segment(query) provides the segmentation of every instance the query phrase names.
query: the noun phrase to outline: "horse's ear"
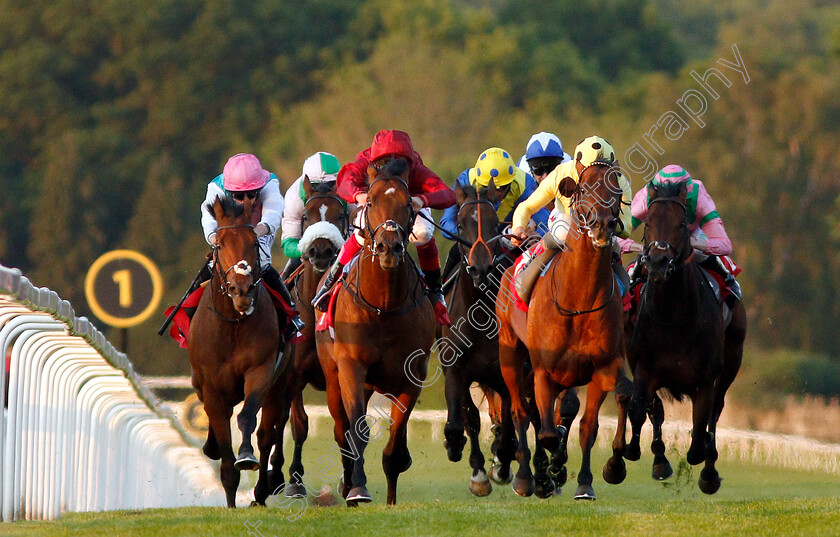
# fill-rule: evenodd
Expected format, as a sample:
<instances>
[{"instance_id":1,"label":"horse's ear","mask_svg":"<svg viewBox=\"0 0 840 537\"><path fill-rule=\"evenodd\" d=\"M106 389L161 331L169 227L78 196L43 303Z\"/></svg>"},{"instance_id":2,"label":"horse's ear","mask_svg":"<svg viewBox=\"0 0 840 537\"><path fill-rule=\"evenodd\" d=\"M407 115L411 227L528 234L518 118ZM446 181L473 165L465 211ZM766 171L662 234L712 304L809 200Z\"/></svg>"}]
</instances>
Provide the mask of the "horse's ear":
<instances>
[{"instance_id":1,"label":"horse's ear","mask_svg":"<svg viewBox=\"0 0 840 537\"><path fill-rule=\"evenodd\" d=\"M216 197L212 205L206 205L206 210L213 216L216 221L220 221L224 216L225 211L223 206L221 197Z\"/></svg>"},{"instance_id":2,"label":"horse's ear","mask_svg":"<svg viewBox=\"0 0 840 537\"><path fill-rule=\"evenodd\" d=\"M657 196L659 196L659 190L656 186L653 181L652 181L647 184L646 190L647 188L647 196L649 200L656 199Z\"/></svg>"},{"instance_id":3,"label":"horse's ear","mask_svg":"<svg viewBox=\"0 0 840 537\"><path fill-rule=\"evenodd\" d=\"M558 195L565 197L571 197L574 193L577 187L577 183L572 178L567 176L560 181L558 185Z\"/></svg>"},{"instance_id":4,"label":"horse's ear","mask_svg":"<svg viewBox=\"0 0 840 537\"><path fill-rule=\"evenodd\" d=\"M496 200L498 189L495 183L495 180L491 178L488 184L487 189L487 197L492 200Z\"/></svg>"},{"instance_id":5,"label":"horse's ear","mask_svg":"<svg viewBox=\"0 0 840 537\"><path fill-rule=\"evenodd\" d=\"M456 202L458 206L461 206L464 202L466 198L466 194L460 183L456 183L454 190L456 197Z\"/></svg>"},{"instance_id":6,"label":"horse's ear","mask_svg":"<svg viewBox=\"0 0 840 537\"><path fill-rule=\"evenodd\" d=\"M368 180L368 184L372 183L373 181L376 177L379 172L378 172L377 168L374 167L372 163L368 166L367 170Z\"/></svg>"},{"instance_id":7,"label":"horse's ear","mask_svg":"<svg viewBox=\"0 0 840 537\"><path fill-rule=\"evenodd\" d=\"M681 182L680 185L679 191L677 192L677 196L680 201L684 204L686 203L687 197L687 190L688 186L687 182Z\"/></svg>"},{"instance_id":8,"label":"horse's ear","mask_svg":"<svg viewBox=\"0 0 840 537\"><path fill-rule=\"evenodd\" d=\"M303 182L303 188L307 199L309 199L312 195L313 191L311 182L308 176L309 175L304 175Z\"/></svg>"}]
</instances>

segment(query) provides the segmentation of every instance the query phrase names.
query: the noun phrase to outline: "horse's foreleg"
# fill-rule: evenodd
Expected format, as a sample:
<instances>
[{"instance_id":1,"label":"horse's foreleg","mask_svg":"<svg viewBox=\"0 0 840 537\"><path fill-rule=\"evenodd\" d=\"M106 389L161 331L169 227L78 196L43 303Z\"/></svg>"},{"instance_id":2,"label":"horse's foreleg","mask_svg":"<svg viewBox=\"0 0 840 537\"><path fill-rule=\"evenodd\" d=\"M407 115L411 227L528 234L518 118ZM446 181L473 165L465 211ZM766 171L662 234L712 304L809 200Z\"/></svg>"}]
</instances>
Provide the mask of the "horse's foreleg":
<instances>
[{"instance_id":1,"label":"horse's foreleg","mask_svg":"<svg viewBox=\"0 0 840 537\"><path fill-rule=\"evenodd\" d=\"M631 437L630 441L626 447L624 455L627 460L634 461L639 460L641 455L640 440L641 433L646 417L646 410L648 402L648 391L649 391L647 378L638 368L634 373L633 390L631 399L628 405L628 415L631 425Z\"/></svg>"},{"instance_id":2,"label":"horse's foreleg","mask_svg":"<svg viewBox=\"0 0 840 537\"><path fill-rule=\"evenodd\" d=\"M465 402L469 398L468 387L463 377L462 372L454 367L446 367L445 372L445 394L447 406L447 420L444 428L445 446L449 460L455 462L461 461L463 449L465 444L463 410Z\"/></svg>"},{"instance_id":3,"label":"horse's foreleg","mask_svg":"<svg viewBox=\"0 0 840 537\"><path fill-rule=\"evenodd\" d=\"M481 424L479 411L468 393L465 399L466 423L466 430L470 440L470 457L469 461L472 469L472 473L470 483L470 491L475 495L480 497L489 495L492 491L492 487L484 467L485 463L485 459L480 447L479 435Z\"/></svg>"},{"instance_id":4,"label":"horse's foreleg","mask_svg":"<svg viewBox=\"0 0 840 537\"><path fill-rule=\"evenodd\" d=\"M569 388L563 392L559 405L556 405L555 422L559 427L560 440L560 444L557 450L552 453L549 472L559 492L559 488L565 484L567 479L567 470L565 465L568 459L568 439L570 430L581 405L575 388Z\"/></svg>"},{"instance_id":5,"label":"horse's foreleg","mask_svg":"<svg viewBox=\"0 0 840 537\"><path fill-rule=\"evenodd\" d=\"M237 423L241 433L242 440L236 461L237 470L259 470L260 463L255 456L252 441L252 436L257 424L257 414L261 407L268 390L271 386L273 371L273 363L272 366L265 366L253 369L245 377L245 399L243 407L237 417Z\"/></svg>"},{"instance_id":6,"label":"horse's foreleg","mask_svg":"<svg viewBox=\"0 0 840 537\"><path fill-rule=\"evenodd\" d=\"M618 411L616 433L612 444L613 454L604 466L602 474L606 482L612 484L620 484L626 477L626 467L623 458L626 445L626 438L627 408L633 392L633 384L626 376L622 366L619 370L615 380L614 393Z\"/></svg>"},{"instance_id":7,"label":"horse's foreleg","mask_svg":"<svg viewBox=\"0 0 840 537\"><path fill-rule=\"evenodd\" d=\"M386 476L387 486L387 505L396 505L397 481L400 473L406 472L413 462L407 446L407 426L409 417L419 395L420 388L412 385L411 389L397 397L397 402L392 403L389 441L383 451L382 460L383 470Z\"/></svg>"},{"instance_id":8,"label":"horse's foreleg","mask_svg":"<svg viewBox=\"0 0 840 537\"><path fill-rule=\"evenodd\" d=\"M269 494L276 493L272 486L268 471L269 461L272 447L274 447L276 440L275 425L277 418L279 400L283 396L272 390L263 407L259 427L257 431L257 441L260 454L260 465L257 483L254 490L255 504L264 505Z\"/></svg>"},{"instance_id":9,"label":"horse's foreleg","mask_svg":"<svg viewBox=\"0 0 840 537\"><path fill-rule=\"evenodd\" d=\"M348 442L353 460L352 487L346 499L348 504L358 502L369 502L373 499L366 487L367 478L364 468L364 453L369 437L369 430L366 418L366 399L364 385L366 371L363 365L346 358L342 360L338 360L339 368L338 374L342 400L348 421Z\"/></svg>"},{"instance_id":10,"label":"horse's foreleg","mask_svg":"<svg viewBox=\"0 0 840 537\"><path fill-rule=\"evenodd\" d=\"M666 448L662 438L662 427L664 420L664 409L660 398L655 392L650 399L647 409L647 413L652 425L652 437L651 450L654 456L652 473L652 477L657 480L664 480L670 477L673 473L672 468L665 454Z\"/></svg>"},{"instance_id":11,"label":"horse's foreleg","mask_svg":"<svg viewBox=\"0 0 840 537\"><path fill-rule=\"evenodd\" d=\"M707 447L709 443L709 425L713 407L714 399L714 385L710 383L705 386L699 388L692 398L692 417L693 427L691 437L691 443L688 451L686 457L687 462L691 465L698 464L707 458Z\"/></svg>"},{"instance_id":12,"label":"horse's foreleg","mask_svg":"<svg viewBox=\"0 0 840 537\"><path fill-rule=\"evenodd\" d=\"M503 344L503 334L500 330L500 361L502 374L509 391L511 400L511 411L513 418L513 424L518 434L516 457L519 463L519 469L513 482L514 491L521 496L531 496L536 488L530 465L531 454L527 442L527 432L530 419L525 399L524 373L525 351L521 343L515 343L511 346Z\"/></svg>"},{"instance_id":13,"label":"horse's foreleg","mask_svg":"<svg viewBox=\"0 0 840 537\"><path fill-rule=\"evenodd\" d=\"M296 386L294 398L291 404L291 420L292 434L294 442L294 449L292 461L289 469L290 475L290 483L286 495L289 496L305 496L305 489L302 483L304 472L304 467L302 461L302 451L303 445L308 436L308 417L303 406L302 393L302 386Z\"/></svg>"},{"instance_id":14,"label":"horse's foreleg","mask_svg":"<svg viewBox=\"0 0 840 537\"><path fill-rule=\"evenodd\" d=\"M349 425L342 401L339 384L337 378L337 369L333 364L333 371L325 371L327 403L329 410L334 422L334 437L342 460L343 474L338 485L338 491L342 498L346 498L349 492L352 480L353 459L349 444Z\"/></svg>"},{"instance_id":15,"label":"horse's foreleg","mask_svg":"<svg viewBox=\"0 0 840 537\"><path fill-rule=\"evenodd\" d=\"M491 468L490 476L493 481L499 484L505 484L510 483L513 477L510 470L511 462L515 458L517 450L517 445L511 409L511 400L509 395L506 390L498 394L500 400L499 413L500 424L498 428L499 430L494 441L496 448L495 454L499 462Z\"/></svg>"},{"instance_id":16,"label":"horse's foreleg","mask_svg":"<svg viewBox=\"0 0 840 537\"><path fill-rule=\"evenodd\" d=\"M236 493L240 479L240 473L235 467L235 460L231 444L230 421L232 409L225 406L224 402L216 395L204 391L204 406L219 449L221 461L220 472L220 477L225 493L228 507L235 508Z\"/></svg>"},{"instance_id":17,"label":"horse's foreleg","mask_svg":"<svg viewBox=\"0 0 840 537\"><path fill-rule=\"evenodd\" d=\"M533 459L535 490L535 496L545 499L555 494L555 484L549 474L549 456L544 445L543 439L539 437L539 432L542 432L543 427L541 423L541 413L537 406L536 398L535 397L529 408L529 415L537 437L537 441L534 450ZM553 421L553 411L548 414L550 422L552 421L551 427L554 428ZM554 439L559 438L555 435L554 437L548 437L548 443L552 444Z\"/></svg>"},{"instance_id":18,"label":"horse's foreleg","mask_svg":"<svg viewBox=\"0 0 840 537\"><path fill-rule=\"evenodd\" d=\"M715 391L713 384L699 389L693 403L693 420L692 443L686 458L688 463L693 465L705 460L705 464L699 478L698 485L705 494L714 494L719 489L721 481L715 466L718 455L715 443L715 435L716 425L713 420L713 410Z\"/></svg>"},{"instance_id":19,"label":"horse's foreleg","mask_svg":"<svg viewBox=\"0 0 840 537\"><path fill-rule=\"evenodd\" d=\"M575 500L583 499L594 500L596 496L592 487L593 476L591 470L591 450L597 437L598 427L598 413L607 393L592 381L587 387L587 398L584 413L580 423L580 442L582 453L581 467L578 476L578 487L574 496Z\"/></svg>"},{"instance_id":20,"label":"horse's foreleg","mask_svg":"<svg viewBox=\"0 0 840 537\"><path fill-rule=\"evenodd\" d=\"M537 439L540 446L550 452L554 452L559 448L560 438L554 422L554 406L559 390L546 371L534 372L534 395L538 422L534 424L537 429Z\"/></svg>"}]
</instances>

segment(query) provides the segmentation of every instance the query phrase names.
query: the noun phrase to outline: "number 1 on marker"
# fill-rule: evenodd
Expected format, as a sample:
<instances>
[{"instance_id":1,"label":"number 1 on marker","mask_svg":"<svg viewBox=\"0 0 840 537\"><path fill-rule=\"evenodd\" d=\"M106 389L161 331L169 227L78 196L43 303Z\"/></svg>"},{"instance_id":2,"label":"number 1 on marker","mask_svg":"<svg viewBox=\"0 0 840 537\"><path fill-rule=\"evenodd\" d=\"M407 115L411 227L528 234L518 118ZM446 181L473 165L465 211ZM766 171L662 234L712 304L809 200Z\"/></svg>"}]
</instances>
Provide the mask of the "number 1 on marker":
<instances>
[{"instance_id":1,"label":"number 1 on marker","mask_svg":"<svg viewBox=\"0 0 840 537\"><path fill-rule=\"evenodd\" d=\"M129 307L132 303L131 280L131 274L129 270L121 270L114 272L112 277L114 282L119 286L119 303L121 307Z\"/></svg>"}]
</instances>

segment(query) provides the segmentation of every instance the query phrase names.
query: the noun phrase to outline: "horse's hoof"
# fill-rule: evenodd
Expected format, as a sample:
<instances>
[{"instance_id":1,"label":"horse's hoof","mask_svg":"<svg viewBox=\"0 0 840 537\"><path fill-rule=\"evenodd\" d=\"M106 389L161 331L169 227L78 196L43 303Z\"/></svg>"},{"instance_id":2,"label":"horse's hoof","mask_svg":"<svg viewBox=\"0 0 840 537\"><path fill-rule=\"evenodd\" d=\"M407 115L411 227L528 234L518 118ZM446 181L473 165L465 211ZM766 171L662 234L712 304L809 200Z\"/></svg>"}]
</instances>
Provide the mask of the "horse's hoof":
<instances>
[{"instance_id":1,"label":"horse's hoof","mask_svg":"<svg viewBox=\"0 0 840 537\"><path fill-rule=\"evenodd\" d=\"M559 470L555 471L549 468L549 472L550 476L556 485L558 490L566 483L567 479L567 470L564 464Z\"/></svg>"},{"instance_id":2,"label":"horse's hoof","mask_svg":"<svg viewBox=\"0 0 840 537\"><path fill-rule=\"evenodd\" d=\"M284 492L285 497L306 497L306 491L303 485L299 483L291 483L286 485Z\"/></svg>"},{"instance_id":3,"label":"horse's hoof","mask_svg":"<svg viewBox=\"0 0 840 537\"><path fill-rule=\"evenodd\" d=\"M595 500L596 496L593 488L589 485L580 485L577 489L573 499L578 500Z\"/></svg>"},{"instance_id":4,"label":"horse's hoof","mask_svg":"<svg viewBox=\"0 0 840 537\"><path fill-rule=\"evenodd\" d=\"M513 478L512 472L509 467L506 474L502 474L502 468L500 464L495 464L497 465L492 466L489 475L490 479L497 484L501 485L505 485L511 482Z\"/></svg>"},{"instance_id":5,"label":"horse's hoof","mask_svg":"<svg viewBox=\"0 0 840 537\"><path fill-rule=\"evenodd\" d=\"M339 480L337 487L337 490L343 499L346 499L350 491L350 487L345 485L343 475Z\"/></svg>"},{"instance_id":6,"label":"horse's hoof","mask_svg":"<svg viewBox=\"0 0 840 537\"><path fill-rule=\"evenodd\" d=\"M250 507L265 507L265 502L261 503L256 500L253 500L250 505Z\"/></svg>"},{"instance_id":7,"label":"horse's hoof","mask_svg":"<svg viewBox=\"0 0 840 537\"><path fill-rule=\"evenodd\" d=\"M546 477L545 479L536 479L534 494L539 498L544 499L554 496L556 491L556 485L550 477Z\"/></svg>"},{"instance_id":8,"label":"horse's hoof","mask_svg":"<svg viewBox=\"0 0 840 537\"><path fill-rule=\"evenodd\" d=\"M624 454L624 458L630 461L638 461L641 455L640 446L637 444L629 444L625 446Z\"/></svg>"},{"instance_id":9,"label":"horse's hoof","mask_svg":"<svg viewBox=\"0 0 840 537\"><path fill-rule=\"evenodd\" d=\"M234 464L235 468L240 471L257 470L260 468L259 462L252 452L246 452L244 453L240 453Z\"/></svg>"},{"instance_id":10,"label":"horse's hoof","mask_svg":"<svg viewBox=\"0 0 840 537\"><path fill-rule=\"evenodd\" d=\"M492 486L486 473L482 470L475 475L471 477L470 482L469 489L475 496L482 497L488 496L492 491Z\"/></svg>"},{"instance_id":11,"label":"horse's hoof","mask_svg":"<svg viewBox=\"0 0 840 537\"><path fill-rule=\"evenodd\" d=\"M512 487L515 493L520 496L524 497L528 497L534 494L535 488L535 482L533 478L527 479L522 479L517 476L513 478Z\"/></svg>"},{"instance_id":12,"label":"horse's hoof","mask_svg":"<svg viewBox=\"0 0 840 537\"><path fill-rule=\"evenodd\" d=\"M718 491L721 485L721 478L716 470L712 470L702 469L698 482L698 486L702 492L709 495L714 494Z\"/></svg>"},{"instance_id":13,"label":"horse's hoof","mask_svg":"<svg viewBox=\"0 0 840 537\"><path fill-rule=\"evenodd\" d=\"M602 474L605 481L610 484L619 484L623 482L626 477L626 466L623 459L619 457L613 457L607 461L603 469Z\"/></svg>"},{"instance_id":14,"label":"horse's hoof","mask_svg":"<svg viewBox=\"0 0 840 537\"><path fill-rule=\"evenodd\" d=\"M352 502L363 503L368 503L372 501L372 498L368 490L364 487L353 487L349 492L346 498L348 505Z\"/></svg>"},{"instance_id":15,"label":"horse's hoof","mask_svg":"<svg viewBox=\"0 0 840 537\"><path fill-rule=\"evenodd\" d=\"M654 463L652 470L652 479L659 481L665 480L669 478L673 475L673 470L669 462L667 460L662 463Z\"/></svg>"}]
</instances>

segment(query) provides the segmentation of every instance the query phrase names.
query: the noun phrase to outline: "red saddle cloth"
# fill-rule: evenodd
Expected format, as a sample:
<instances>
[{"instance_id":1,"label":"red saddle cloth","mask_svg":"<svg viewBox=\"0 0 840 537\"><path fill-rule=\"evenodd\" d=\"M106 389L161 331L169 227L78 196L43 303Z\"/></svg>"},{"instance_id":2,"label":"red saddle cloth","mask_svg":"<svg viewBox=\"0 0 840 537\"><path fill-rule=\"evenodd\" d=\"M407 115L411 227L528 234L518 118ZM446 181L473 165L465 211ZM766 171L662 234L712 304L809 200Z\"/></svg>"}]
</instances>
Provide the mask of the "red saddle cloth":
<instances>
[{"instance_id":1,"label":"red saddle cloth","mask_svg":"<svg viewBox=\"0 0 840 537\"><path fill-rule=\"evenodd\" d=\"M330 335L334 340L334 312L337 295L344 281L340 280L335 283L331 293L330 299L327 310L318 319L316 323L316 332L328 330L330 331Z\"/></svg>"},{"instance_id":2,"label":"red saddle cloth","mask_svg":"<svg viewBox=\"0 0 840 537\"><path fill-rule=\"evenodd\" d=\"M631 291L624 298L624 311L635 310L639 303L641 292L644 285L638 284L631 287ZM732 294L731 290L726 286L724 277L719 273L713 270L701 266L706 273L716 281L720 290L720 298L721 302L725 302L728 297ZM737 276L742 270L729 256L720 256L719 258L725 267L733 276ZM632 273L635 267L635 262L628 264L628 272Z\"/></svg>"},{"instance_id":3,"label":"red saddle cloth","mask_svg":"<svg viewBox=\"0 0 840 537\"><path fill-rule=\"evenodd\" d=\"M204 292L206 286L202 286L189 295L173 318L172 324L168 334L178 343L181 348L188 348L188 344L189 330L193 311L197 306ZM281 295L272 289L264 282L262 282L264 289L268 290L275 308L283 312L285 320L284 327L296 312L288 303L284 301ZM165 310L164 314L167 318L176 306L171 306Z\"/></svg>"},{"instance_id":4,"label":"red saddle cloth","mask_svg":"<svg viewBox=\"0 0 840 537\"><path fill-rule=\"evenodd\" d=\"M527 264L528 260L540 255L545 249L541 240L538 242L517 258L514 264L514 270L511 278L509 284L510 295L513 297L515 306L522 311L527 313L529 309L529 305L521 299L516 289L515 282L518 276ZM528 257L525 256L527 252Z\"/></svg>"}]
</instances>

